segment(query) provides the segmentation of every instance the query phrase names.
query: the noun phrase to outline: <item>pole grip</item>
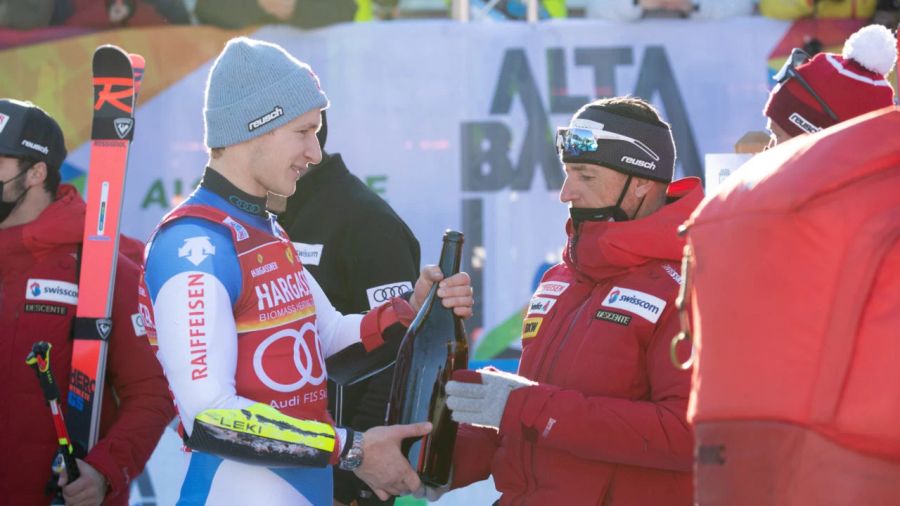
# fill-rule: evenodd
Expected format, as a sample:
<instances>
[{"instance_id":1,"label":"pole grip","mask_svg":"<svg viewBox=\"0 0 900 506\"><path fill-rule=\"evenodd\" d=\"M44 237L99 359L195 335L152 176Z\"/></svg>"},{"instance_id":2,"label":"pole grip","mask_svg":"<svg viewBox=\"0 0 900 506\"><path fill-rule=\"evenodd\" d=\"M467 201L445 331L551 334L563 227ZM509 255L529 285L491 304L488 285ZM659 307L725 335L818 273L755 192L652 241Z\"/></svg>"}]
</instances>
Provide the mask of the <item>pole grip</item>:
<instances>
[{"instance_id":1,"label":"pole grip","mask_svg":"<svg viewBox=\"0 0 900 506\"><path fill-rule=\"evenodd\" d=\"M46 402L58 401L60 396L59 388L54 379L50 367L50 359L52 346L49 342L40 341L33 344L32 350L26 358L26 364L32 367L35 372L44 395Z\"/></svg>"},{"instance_id":2,"label":"pole grip","mask_svg":"<svg viewBox=\"0 0 900 506\"><path fill-rule=\"evenodd\" d=\"M52 345L48 342L38 340L33 346L25 361L35 372L46 401L50 405L58 440L58 454L52 466L55 473L59 475L63 464L67 472L68 484L81 477L68 435L59 401L60 393L58 386L55 381L50 366L50 360Z\"/></svg>"}]
</instances>

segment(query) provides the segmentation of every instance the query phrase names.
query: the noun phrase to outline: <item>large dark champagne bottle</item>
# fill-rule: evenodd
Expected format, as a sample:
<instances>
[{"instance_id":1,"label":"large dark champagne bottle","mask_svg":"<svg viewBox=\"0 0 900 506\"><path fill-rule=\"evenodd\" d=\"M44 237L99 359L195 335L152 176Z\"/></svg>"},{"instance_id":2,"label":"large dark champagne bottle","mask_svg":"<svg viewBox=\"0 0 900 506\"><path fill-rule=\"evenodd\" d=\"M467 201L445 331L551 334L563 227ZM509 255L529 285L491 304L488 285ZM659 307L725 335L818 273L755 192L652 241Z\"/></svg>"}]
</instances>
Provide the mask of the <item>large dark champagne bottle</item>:
<instances>
[{"instance_id":1,"label":"large dark champagne bottle","mask_svg":"<svg viewBox=\"0 0 900 506\"><path fill-rule=\"evenodd\" d=\"M400 344L394 375L387 420L389 424L405 424L429 421L433 424L433 432L421 438L405 440L402 448L412 466L425 484L437 487L449 484L457 426L451 419L446 403L445 384L449 381L454 370L467 368L468 346L464 327L460 318L443 306L435 283ZM446 278L459 271L463 238L462 233L448 230L444 235L439 265Z\"/></svg>"}]
</instances>

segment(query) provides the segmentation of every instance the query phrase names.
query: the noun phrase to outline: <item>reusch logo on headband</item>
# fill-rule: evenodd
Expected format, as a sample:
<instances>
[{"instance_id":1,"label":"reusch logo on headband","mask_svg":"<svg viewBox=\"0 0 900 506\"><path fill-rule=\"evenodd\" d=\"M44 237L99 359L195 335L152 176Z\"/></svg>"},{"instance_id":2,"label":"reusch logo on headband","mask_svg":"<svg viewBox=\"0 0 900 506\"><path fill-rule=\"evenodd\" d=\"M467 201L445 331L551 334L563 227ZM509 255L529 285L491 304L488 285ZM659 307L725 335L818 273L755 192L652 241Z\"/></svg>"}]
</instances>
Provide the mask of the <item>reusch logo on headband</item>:
<instances>
[{"instance_id":1,"label":"reusch logo on headband","mask_svg":"<svg viewBox=\"0 0 900 506\"><path fill-rule=\"evenodd\" d=\"M626 163L650 170L654 171L656 170L656 166L655 162L650 162L638 159L628 156L623 156L620 161Z\"/></svg>"},{"instance_id":2,"label":"reusch logo on headband","mask_svg":"<svg viewBox=\"0 0 900 506\"><path fill-rule=\"evenodd\" d=\"M284 115L284 112L281 106L276 106L273 110L265 115L252 121L248 125L248 131L252 131L263 126L272 121Z\"/></svg>"},{"instance_id":3,"label":"reusch logo on headband","mask_svg":"<svg viewBox=\"0 0 900 506\"><path fill-rule=\"evenodd\" d=\"M0 133L2 133L10 118L7 114L0 113Z\"/></svg>"}]
</instances>

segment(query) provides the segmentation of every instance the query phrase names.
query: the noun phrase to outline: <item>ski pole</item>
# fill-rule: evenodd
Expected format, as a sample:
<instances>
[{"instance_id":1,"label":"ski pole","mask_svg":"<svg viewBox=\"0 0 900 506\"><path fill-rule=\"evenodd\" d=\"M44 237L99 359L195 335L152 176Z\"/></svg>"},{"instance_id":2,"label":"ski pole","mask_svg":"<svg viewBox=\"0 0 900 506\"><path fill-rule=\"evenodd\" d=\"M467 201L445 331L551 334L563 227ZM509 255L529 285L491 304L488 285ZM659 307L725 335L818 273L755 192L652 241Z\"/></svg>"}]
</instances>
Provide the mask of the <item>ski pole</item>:
<instances>
[{"instance_id":1,"label":"ski pole","mask_svg":"<svg viewBox=\"0 0 900 506\"><path fill-rule=\"evenodd\" d=\"M51 409L59 445L52 467L54 472L59 476L64 468L67 472L68 484L78 479L80 475L62 412L59 403L60 392L50 369L50 359L51 343L40 341L34 344L31 352L26 358L26 364L32 367L36 374L45 398Z\"/></svg>"}]
</instances>

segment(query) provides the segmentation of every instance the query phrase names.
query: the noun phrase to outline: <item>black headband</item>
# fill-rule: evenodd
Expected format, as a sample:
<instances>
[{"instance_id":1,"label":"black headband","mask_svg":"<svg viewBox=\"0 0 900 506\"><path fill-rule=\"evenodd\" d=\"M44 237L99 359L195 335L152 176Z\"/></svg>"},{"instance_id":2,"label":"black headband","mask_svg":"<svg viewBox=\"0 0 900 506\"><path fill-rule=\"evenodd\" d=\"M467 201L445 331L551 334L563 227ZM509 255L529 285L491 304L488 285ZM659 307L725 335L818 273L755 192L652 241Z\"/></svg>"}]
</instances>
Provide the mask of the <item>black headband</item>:
<instances>
[{"instance_id":1,"label":"black headband","mask_svg":"<svg viewBox=\"0 0 900 506\"><path fill-rule=\"evenodd\" d=\"M561 159L565 163L585 163L602 165L627 174L668 183L674 177L675 159L675 148L671 130L665 123L643 121L619 115L597 107L588 107L580 112L567 127L559 129L557 136L557 145ZM592 132L593 144L582 142L588 131Z\"/></svg>"}]
</instances>

